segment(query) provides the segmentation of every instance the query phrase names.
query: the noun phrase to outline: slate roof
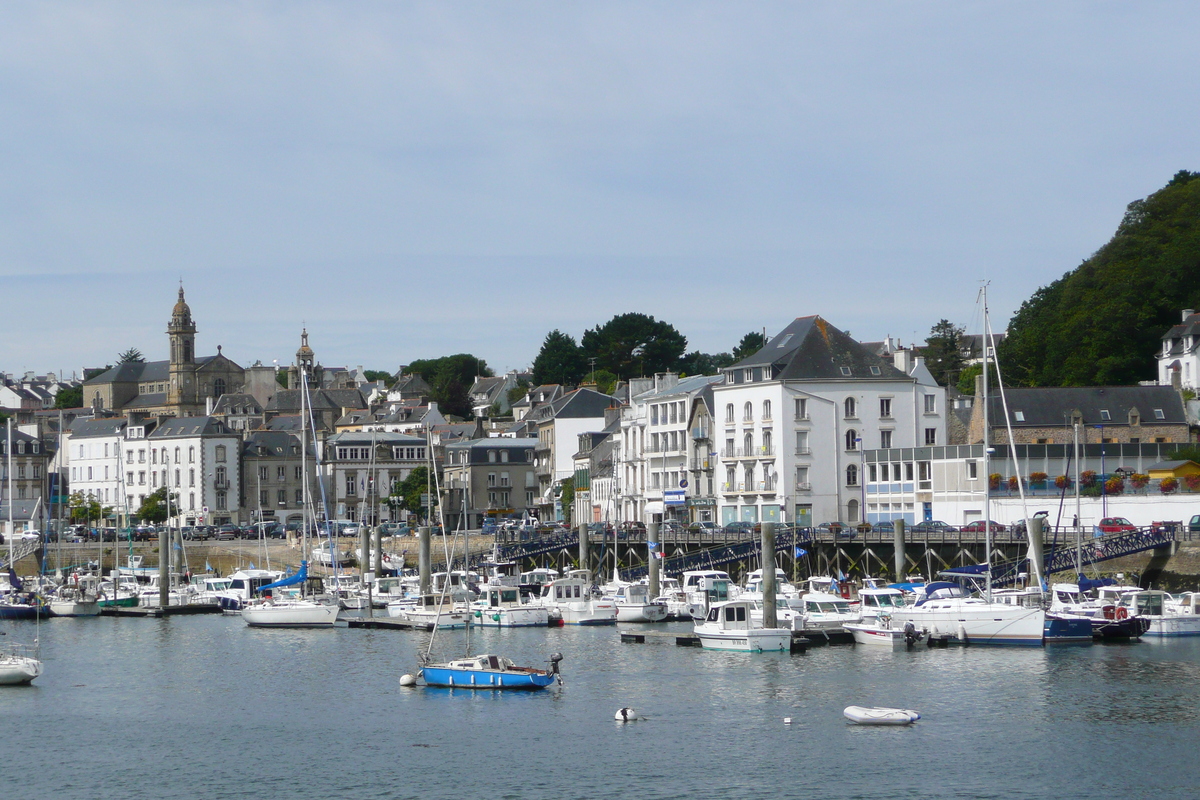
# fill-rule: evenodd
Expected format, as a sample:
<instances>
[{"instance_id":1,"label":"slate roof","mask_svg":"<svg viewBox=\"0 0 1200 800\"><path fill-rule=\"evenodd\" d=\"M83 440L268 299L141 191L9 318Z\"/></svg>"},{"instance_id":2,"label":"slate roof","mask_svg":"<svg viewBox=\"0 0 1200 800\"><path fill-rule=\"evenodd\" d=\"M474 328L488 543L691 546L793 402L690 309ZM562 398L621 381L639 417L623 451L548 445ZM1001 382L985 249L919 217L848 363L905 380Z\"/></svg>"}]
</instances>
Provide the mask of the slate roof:
<instances>
[{"instance_id":1,"label":"slate roof","mask_svg":"<svg viewBox=\"0 0 1200 800\"><path fill-rule=\"evenodd\" d=\"M1183 355L1200 347L1200 314L1193 313L1180 323L1169 329L1163 336L1163 340L1171 340L1171 347L1164 357ZM1193 336L1193 347L1187 348L1183 345L1185 336Z\"/></svg>"},{"instance_id":2,"label":"slate roof","mask_svg":"<svg viewBox=\"0 0 1200 800\"><path fill-rule=\"evenodd\" d=\"M577 418L603 417L605 409L609 408L613 403L613 398L587 387L578 389L555 401L539 408L532 412L539 420Z\"/></svg>"},{"instance_id":3,"label":"slate roof","mask_svg":"<svg viewBox=\"0 0 1200 800\"><path fill-rule=\"evenodd\" d=\"M277 415L265 424L265 430L276 431L301 431L303 427L302 422L302 417L298 414Z\"/></svg>"},{"instance_id":4,"label":"slate roof","mask_svg":"<svg viewBox=\"0 0 1200 800\"><path fill-rule=\"evenodd\" d=\"M674 396L688 395L709 388L715 384L721 384L725 382L725 375L692 376L682 379L673 387L656 391L651 391L638 396L638 401L646 401Z\"/></svg>"},{"instance_id":5,"label":"slate roof","mask_svg":"<svg viewBox=\"0 0 1200 800\"><path fill-rule=\"evenodd\" d=\"M169 360L146 362L129 362L120 364L101 374L93 377L84 382L85 386L108 383L131 382L164 381L169 380ZM217 358L216 354L197 358L196 365L201 366Z\"/></svg>"},{"instance_id":6,"label":"slate roof","mask_svg":"<svg viewBox=\"0 0 1200 800\"><path fill-rule=\"evenodd\" d=\"M820 317L816 315L798 318L769 340L763 348L731 366L728 370L758 367L763 368L763 380L822 381L892 381L913 379L894 367L890 360L882 358Z\"/></svg>"},{"instance_id":7,"label":"slate roof","mask_svg":"<svg viewBox=\"0 0 1200 800\"><path fill-rule=\"evenodd\" d=\"M255 431L250 434L243 445L243 455L250 457L284 457L293 455L292 450L293 446L297 448L297 456L300 442L298 437L289 432L277 431ZM308 450L310 457L315 452L310 440Z\"/></svg>"},{"instance_id":8,"label":"slate roof","mask_svg":"<svg viewBox=\"0 0 1200 800\"><path fill-rule=\"evenodd\" d=\"M316 411L336 411L341 412L343 408L362 409L367 407L366 401L360 390L356 389L330 389L310 390L310 400L304 404L307 409L311 401L311 408ZM301 407L301 389L278 390L265 407L265 411L274 412L299 412Z\"/></svg>"},{"instance_id":9,"label":"slate roof","mask_svg":"<svg viewBox=\"0 0 1200 800\"><path fill-rule=\"evenodd\" d=\"M1187 420L1180 395L1170 386L1118 386L1114 387L1005 388L1013 427L1068 427L1070 414L1076 409L1081 412L1084 425L1129 426L1129 410L1137 408L1142 425L1187 425ZM989 419L992 426L1004 425L1002 399L998 396L989 397ZM1155 409L1163 410L1163 419L1156 418ZM1101 410L1109 411L1109 419L1102 419Z\"/></svg>"},{"instance_id":10,"label":"slate roof","mask_svg":"<svg viewBox=\"0 0 1200 800\"><path fill-rule=\"evenodd\" d=\"M167 395L164 391L154 393L141 393L123 407L127 409L154 408L164 406L167 402Z\"/></svg>"},{"instance_id":11,"label":"slate roof","mask_svg":"<svg viewBox=\"0 0 1200 800\"><path fill-rule=\"evenodd\" d=\"M222 394L214 406L214 414L236 414L243 413L256 414L262 412L262 408L253 395L241 393L242 394Z\"/></svg>"},{"instance_id":12,"label":"slate roof","mask_svg":"<svg viewBox=\"0 0 1200 800\"><path fill-rule=\"evenodd\" d=\"M122 433L127 423L127 419L121 417L100 419L84 418L78 418L68 427L73 438L111 437Z\"/></svg>"},{"instance_id":13,"label":"slate roof","mask_svg":"<svg viewBox=\"0 0 1200 800\"><path fill-rule=\"evenodd\" d=\"M173 418L165 417L160 421L158 427L146 437L152 439L206 435L231 435L231 433L219 419L208 416Z\"/></svg>"},{"instance_id":14,"label":"slate roof","mask_svg":"<svg viewBox=\"0 0 1200 800\"><path fill-rule=\"evenodd\" d=\"M537 438L497 438L493 437L484 439L470 439L451 443L446 445L447 449L459 450L464 449L479 449L483 450L496 449L536 448L538 442Z\"/></svg>"}]
</instances>

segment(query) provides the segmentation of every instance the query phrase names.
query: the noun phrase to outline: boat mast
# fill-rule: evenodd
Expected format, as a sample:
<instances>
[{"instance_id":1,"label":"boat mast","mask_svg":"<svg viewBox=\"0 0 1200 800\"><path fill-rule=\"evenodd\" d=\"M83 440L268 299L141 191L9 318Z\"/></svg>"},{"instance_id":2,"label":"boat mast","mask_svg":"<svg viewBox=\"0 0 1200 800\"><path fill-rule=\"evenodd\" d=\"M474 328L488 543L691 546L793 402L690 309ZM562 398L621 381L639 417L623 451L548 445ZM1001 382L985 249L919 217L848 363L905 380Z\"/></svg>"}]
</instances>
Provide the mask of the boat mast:
<instances>
[{"instance_id":1,"label":"boat mast","mask_svg":"<svg viewBox=\"0 0 1200 800\"><path fill-rule=\"evenodd\" d=\"M301 430L302 521L302 559L305 563L308 559L309 532L308 527L308 512L310 500L306 453L307 449L307 434L305 406L305 396L307 392L307 366L302 362L299 366L301 378L300 396ZM306 589L306 585L301 588L302 594Z\"/></svg>"},{"instance_id":2,"label":"boat mast","mask_svg":"<svg viewBox=\"0 0 1200 800\"><path fill-rule=\"evenodd\" d=\"M990 429L988 398L988 365L989 343L986 335L988 314L986 295L987 281L980 290L984 321L982 385L984 466L985 476L985 507L984 511L985 545L985 599L990 603L992 599L992 587L990 557L991 559L991 547L990 480L991 476L990 459Z\"/></svg>"},{"instance_id":3,"label":"boat mast","mask_svg":"<svg viewBox=\"0 0 1200 800\"><path fill-rule=\"evenodd\" d=\"M6 422L6 470L8 497L8 528L7 532L8 536L9 553L8 560L10 569L16 569L13 561L15 550L15 532L13 508L14 502L13 468L12 459L12 417L7 417Z\"/></svg>"}]
</instances>

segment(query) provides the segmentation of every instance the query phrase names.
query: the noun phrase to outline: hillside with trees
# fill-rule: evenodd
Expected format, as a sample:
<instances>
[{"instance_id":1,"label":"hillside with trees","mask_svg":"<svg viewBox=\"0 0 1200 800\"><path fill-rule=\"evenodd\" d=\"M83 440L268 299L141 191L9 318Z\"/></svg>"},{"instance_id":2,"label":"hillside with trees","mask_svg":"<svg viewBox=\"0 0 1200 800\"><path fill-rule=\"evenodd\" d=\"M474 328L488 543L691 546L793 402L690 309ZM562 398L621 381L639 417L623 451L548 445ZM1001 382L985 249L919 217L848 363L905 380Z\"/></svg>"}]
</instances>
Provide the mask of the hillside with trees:
<instances>
[{"instance_id":1,"label":"hillside with trees","mask_svg":"<svg viewBox=\"0 0 1200 800\"><path fill-rule=\"evenodd\" d=\"M1070 386L1131 384L1156 377L1155 359L1164 332L1179 322L1181 308L1200 308L1200 174L1180 170L1165 187L1146 198L1132 202L1112 239L1074 270L1038 290L1020 308L1009 325L1007 339L997 347L1007 381L1026 386Z\"/></svg>"}]
</instances>

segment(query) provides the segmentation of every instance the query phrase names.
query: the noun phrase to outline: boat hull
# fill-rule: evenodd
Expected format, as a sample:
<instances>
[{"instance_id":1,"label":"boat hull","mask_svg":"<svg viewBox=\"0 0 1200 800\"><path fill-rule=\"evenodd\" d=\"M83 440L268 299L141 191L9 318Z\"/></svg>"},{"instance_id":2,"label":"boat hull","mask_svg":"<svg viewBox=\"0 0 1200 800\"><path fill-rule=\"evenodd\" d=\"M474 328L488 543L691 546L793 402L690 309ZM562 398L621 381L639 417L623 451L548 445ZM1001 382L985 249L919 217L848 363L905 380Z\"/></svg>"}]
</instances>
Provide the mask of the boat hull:
<instances>
[{"instance_id":1,"label":"boat hull","mask_svg":"<svg viewBox=\"0 0 1200 800\"><path fill-rule=\"evenodd\" d=\"M846 623L843 628L852 634L856 643L864 645L885 647L895 650L903 650L910 646L905 631L901 628L884 627L876 623L865 623ZM914 635L914 643L920 639L919 635Z\"/></svg>"},{"instance_id":2,"label":"boat hull","mask_svg":"<svg viewBox=\"0 0 1200 800\"><path fill-rule=\"evenodd\" d=\"M0 685L21 685L29 683L40 675L42 671L42 665L39 660L31 658L19 657L0 657Z\"/></svg>"},{"instance_id":3,"label":"boat hull","mask_svg":"<svg viewBox=\"0 0 1200 800\"><path fill-rule=\"evenodd\" d=\"M537 670L522 671L508 670L500 670L456 669L438 666L429 666L421 669L421 675L428 686L438 687L495 690L503 689L516 690L539 690L550 686L555 680L553 673Z\"/></svg>"},{"instance_id":4,"label":"boat hull","mask_svg":"<svg viewBox=\"0 0 1200 800\"><path fill-rule=\"evenodd\" d=\"M243 608L241 615L248 625L255 627L332 627L336 622L339 610L337 606L312 603L280 603L278 604L252 604Z\"/></svg>"},{"instance_id":5,"label":"boat hull","mask_svg":"<svg viewBox=\"0 0 1200 800\"><path fill-rule=\"evenodd\" d=\"M484 627L496 627L500 628L521 627L546 627L548 623L548 612L544 607L532 606L526 606L517 608L499 608L495 607L477 610L474 614L474 623Z\"/></svg>"},{"instance_id":6,"label":"boat hull","mask_svg":"<svg viewBox=\"0 0 1200 800\"><path fill-rule=\"evenodd\" d=\"M18 604L0 604L0 619L17 620L34 620L40 617L44 619L50 616L49 606L32 604L16 603Z\"/></svg>"},{"instance_id":7,"label":"boat hull","mask_svg":"<svg viewBox=\"0 0 1200 800\"><path fill-rule=\"evenodd\" d=\"M931 637L957 640L964 644L995 646L1040 646L1044 643L1045 614L1043 610L1003 604L972 603L950 608L937 607L926 611L919 606L909 609L899 609L893 613L893 625L903 626L908 621Z\"/></svg>"},{"instance_id":8,"label":"boat hull","mask_svg":"<svg viewBox=\"0 0 1200 800\"><path fill-rule=\"evenodd\" d=\"M913 710L892 708L850 706L844 709L844 716L852 722L862 725L908 725L920 719L920 714Z\"/></svg>"},{"instance_id":9,"label":"boat hull","mask_svg":"<svg viewBox=\"0 0 1200 800\"><path fill-rule=\"evenodd\" d=\"M1148 616L1149 626L1144 635L1148 637L1173 637L1200 636L1200 615L1192 615L1166 615L1160 616L1156 615Z\"/></svg>"},{"instance_id":10,"label":"boat hull","mask_svg":"<svg viewBox=\"0 0 1200 800\"><path fill-rule=\"evenodd\" d=\"M787 629L755 629L736 631L706 631L701 629L705 626L698 625L695 631L703 648L708 649L747 652L790 652L792 633Z\"/></svg>"},{"instance_id":11,"label":"boat hull","mask_svg":"<svg viewBox=\"0 0 1200 800\"><path fill-rule=\"evenodd\" d=\"M667 616L667 606L663 604L652 603L642 604L624 604L618 603L616 621L621 622L640 622L651 623L664 621Z\"/></svg>"},{"instance_id":12,"label":"boat hull","mask_svg":"<svg viewBox=\"0 0 1200 800\"><path fill-rule=\"evenodd\" d=\"M1092 628L1092 620L1085 618L1047 614L1044 626L1044 638L1047 643L1080 643L1089 644L1093 641Z\"/></svg>"},{"instance_id":13,"label":"boat hull","mask_svg":"<svg viewBox=\"0 0 1200 800\"><path fill-rule=\"evenodd\" d=\"M578 625L600 625L615 624L617 620L617 609L615 604L605 601L592 601L583 603L558 604L558 608L563 624Z\"/></svg>"},{"instance_id":14,"label":"boat hull","mask_svg":"<svg viewBox=\"0 0 1200 800\"><path fill-rule=\"evenodd\" d=\"M67 601L50 601L50 609L51 615L57 617L73 617L96 616L100 614L100 604L96 601Z\"/></svg>"}]
</instances>

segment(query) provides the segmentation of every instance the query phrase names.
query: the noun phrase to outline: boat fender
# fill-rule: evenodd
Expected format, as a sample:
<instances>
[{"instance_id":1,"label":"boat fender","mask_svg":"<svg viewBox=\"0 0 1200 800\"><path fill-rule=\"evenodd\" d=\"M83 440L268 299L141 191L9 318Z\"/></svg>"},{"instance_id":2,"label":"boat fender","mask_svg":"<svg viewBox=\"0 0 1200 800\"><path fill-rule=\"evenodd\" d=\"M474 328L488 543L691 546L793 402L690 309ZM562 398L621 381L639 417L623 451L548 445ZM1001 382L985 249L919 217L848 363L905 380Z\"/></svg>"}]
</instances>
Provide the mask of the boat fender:
<instances>
[{"instance_id":1,"label":"boat fender","mask_svg":"<svg viewBox=\"0 0 1200 800\"><path fill-rule=\"evenodd\" d=\"M639 718L635 709L630 707L626 707L618 710L614 717L617 722L629 722L638 721Z\"/></svg>"},{"instance_id":2,"label":"boat fender","mask_svg":"<svg viewBox=\"0 0 1200 800\"><path fill-rule=\"evenodd\" d=\"M412 687L416 685L416 678L410 674L405 674L398 680L401 687Z\"/></svg>"},{"instance_id":3,"label":"boat fender","mask_svg":"<svg viewBox=\"0 0 1200 800\"><path fill-rule=\"evenodd\" d=\"M965 644L968 640L966 630L964 624L960 623L957 629L957 636L961 643Z\"/></svg>"},{"instance_id":4,"label":"boat fender","mask_svg":"<svg viewBox=\"0 0 1200 800\"><path fill-rule=\"evenodd\" d=\"M1125 620L1128 616L1127 610L1123 607L1118 606L1114 613L1114 617L1116 621Z\"/></svg>"}]
</instances>

